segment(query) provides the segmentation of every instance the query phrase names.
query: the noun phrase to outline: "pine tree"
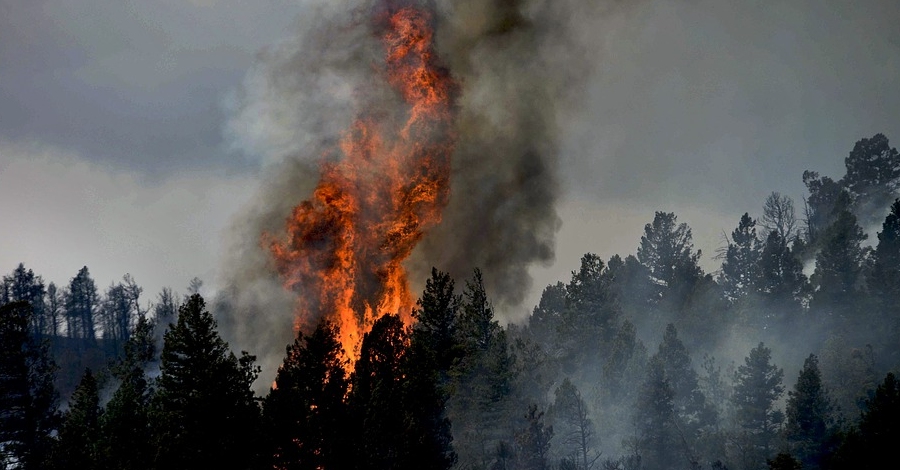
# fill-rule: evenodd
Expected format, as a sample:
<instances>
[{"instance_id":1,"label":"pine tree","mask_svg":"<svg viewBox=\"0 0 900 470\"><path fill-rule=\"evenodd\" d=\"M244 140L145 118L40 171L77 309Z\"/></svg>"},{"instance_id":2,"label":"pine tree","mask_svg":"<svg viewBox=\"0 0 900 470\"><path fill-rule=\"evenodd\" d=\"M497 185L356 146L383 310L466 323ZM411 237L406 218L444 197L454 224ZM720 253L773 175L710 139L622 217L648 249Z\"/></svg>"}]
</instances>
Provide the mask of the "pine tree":
<instances>
[{"instance_id":1,"label":"pine tree","mask_svg":"<svg viewBox=\"0 0 900 470\"><path fill-rule=\"evenodd\" d=\"M41 277L35 275L31 269L26 270L24 264L20 263L11 275L2 277L4 289L0 289L0 304L14 302L26 302L30 304L32 309L30 325L32 336L38 337L49 334L50 328L45 305L45 288Z\"/></svg>"},{"instance_id":2,"label":"pine tree","mask_svg":"<svg viewBox=\"0 0 900 470\"><path fill-rule=\"evenodd\" d=\"M156 354L153 324L143 314L139 318L124 347L124 357L112 367L112 371L119 384L108 403L100 420L103 446L101 453L105 468L125 470L142 470L151 468L154 453L150 423L150 402L153 390L144 369L152 361L156 360Z\"/></svg>"},{"instance_id":3,"label":"pine tree","mask_svg":"<svg viewBox=\"0 0 900 470\"><path fill-rule=\"evenodd\" d=\"M652 288L650 300L651 304L670 306L678 311L688 299L688 295L702 276L702 271L698 263L701 255L701 251L693 252L692 230L684 223L678 224L674 213L656 212L653 222L645 225L644 233L637 251L637 258L649 274Z\"/></svg>"},{"instance_id":4,"label":"pine tree","mask_svg":"<svg viewBox=\"0 0 900 470\"><path fill-rule=\"evenodd\" d=\"M896 347L896 338L900 337L900 316L896 315L897 305L900 305L900 199L896 199L891 206L890 212L883 221L882 229L878 234L878 242L872 257L872 268L867 280L867 285L872 299L875 316L872 323L886 333L883 349L890 357L890 365L894 367L900 366L900 352Z\"/></svg>"},{"instance_id":5,"label":"pine tree","mask_svg":"<svg viewBox=\"0 0 900 470\"><path fill-rule=\"evenodd\" d=\"M251 386L259 371L253 364L255 358L245 353L239 358L232 353L216 331L216 323L205 307L205 302L199 294L193 294L180 306L178 322L165 333L157 391L153 403L153 416L155 447L158 451L156 466L162 468L243 468L249 464L256 451L258 408Z\"/></svg>"},{"instance_id":6,"label":"pine tree","mask_svg":"<svg viewBox=\"0 0 900 470\"><path fill-rule=\"evenodd\" d=\"M887 137L879 133L870 138L858 140L845 160L846 173L840 183L846 188L852 199L854 212L859 216L865 225L879 223L884 210L897 196L897 192L900 188L900 153L894 148L890 147Z\"/></svg>"},{"instance_id":7,"label":"pine tree","mask_svg":"<svg viewBox=\"0 0 900 470\"><path fill-rule=\"evenodd\" d=\"M562 316L559 328L561 346L565 352L569 369L576 368L578 364L608 355L609 350L616 335L621 318L621 311L612 285L613 278L601 259L597 255L589 253L582 256L580 270L572 272L572 279L566 287L566 307Z\"/></svg>"},{"instance_id":8,"label":"pine tree","mask_svg":"<svg viewBox=\"0 0 900 470\"><path fill-rule=\"evenodd\" d=\"M871 398L866 401L865 410L862 414L858 427L858 433L848 446L846 443L841 452L845 464L842 468L878 468L891 461L897 459L894 447L900 440L900 384L893 373L888 373L883 382L879 384Z\"/></svg>"},{"instance_id":9,"label":"pine tree","mask_svg":"<svg viewBox=\"0 0 900 470\"><path fill-rule=\"evenodd\" d=\"M543 419L544 413L538 410L537 405L530 405L525 418L525 427L516 433L515 438L517 453L516 460L518 464L516 468L523 470L547 470L551 468L549 461L549 455L552 439L554 434L553 427L545 425Z\"/></svg>"},{"instance_id":10,"label":"pine tree","mask_svg":"<svg viewBox=\"0 0 900 470\"><path fill-rule=\"evenodd\" d=\"M760 256L760 242L756 233L756 221L746 213L741 217L738 227L733 231L724 255L719 281L723 288L727 299L733 303L753 293L758 276L758 263Z\"/></svg>"},{"instance_id":11,"label":"pine tree","mask_svg":"<svg viewBox=\"0 0 900 470\"><path fill-rule=\"evenodd\" d=\"M459 361L451 370L451 394L447 405L449 418L453 424L454 449L459 457L459 466L487 467L493 458L491 451L504 438L507 431L505 424L510 418L511 401L510 397L514 372L506 333L493 316L493 308L486 294L481 271L476 269L471 281L467 281L458 321L457 336L463 351Z\"/></svg>"},{"instance_id":12,"label":"pine tree","mask_svg":"<svg viewBox=\"0 0 900 470\"><path fill-rule=\"evenodd\" d=\"M678 337L678 333L674 325L668 324L664 336L657 352L651 360L656 360L660 362L674 392L673 403L675 413L686 439L690 442L703 427L714 425L716 419L715 412L708 404L699 384L699 377L692 365L691 359L686 347Z\"/></svg>"},{"instance_id":13,"label":"pine tree","mask_svg":"<svg viewBox=\"0 0 900 470\"><path fill-rule=\"evenodd\" d=\"M98 384L90 369L86 369L79 384L71 397L68 411L64 412L62 425L59 434L59 443L54 452L55 467L64 470L95 470L101 468L101 445L100 422L102 410L99 403Z\"/></svg>"},{"instance_id":14,"label":"pine tree","mask_svg":"<svg viewBox=\"0 0 900 470\"><path fill-rule=\"evenodd\" d=\"M57 395L53 385L56 367L50 356L47 344L36 339L29 330L31 306L24 302L15 302L0 306L0 391L0 444L0 462L27 470L43 468L52 443L50 436L58 424Z\"/></svg>"},{"instance_id":15,"label":"pine tree","mask_svg":"<svg viewBox=\"0 0 900 470\"><path fill-rule=\"evenodd\" d=\"M759 295L765 317L758 322L764 327L769 328L786 327L790 325L790 321L798 316L802 307L801 301L807 292L807 279L803 272L803 266L800 260L788 245L788 240L784 238L776 231L770 231L760 254L755 290Z\"/></svg>"},{"instance_id":16,"label":"pine tree","mask_svg":"<svg viewBox=\"0 0 900 470\"><path fill-rule=\"evenodd\" d=\"M657 470L686 467L682 452L684 447L676 420L674 400L675 394L661 358L655 356L649 362L646 378L639 391L634 408L635 433L634 446L643 468L650 470Z\"/></svg>"},{"instance_id":17,"label":"pine tree","mask_svg":"<svg viewBox=\"0 0 900 470\"><path fill-rule=\"evenodd\" d=\"M387 470L404 468L409 444L404 401L405 368L409 347L409 333L398 315L384 315L375 322L371 330L364 335L359 356L351 380L352 384L348 399L352 423L350 430L352 444L347 449L359 469L378 468Z\"/></svg>"},{"instance_id":18,"label":"pine tree","mask_svg":"<svg viewBox=\"0 0 900 470\"><path fill-rule=\"evenodd\" d=\"M271 466L275 468L292 469L348 468L349 462L343 437L348 425L346 406L344 400L349 384L345 372L346 360L334 325L325 322L319 324L311 335L298 334L297 339L287 349L285 360L279 368L274 385L263 402L263 421L266 428L268 449L265 456L272 456Z\"/></svg>"},{"instance_id":19,"label":"pine tree","mask_svg":"<svg viewBox=\"0 0 900 470\"><path fill-rule=\"evenodd\" d=\"M66 295L65 303L68 337L82 339L88 344L96 344L96 338L94 318L99 306L99 297L96 286L85 265L71 280Z\"/></svg>"},{"instance_id":20,"label":"pine tree","mask_svg":"<svg viewBox=\"0 0 900 470\"><path fill-rule=\"evenodd\" d=\"M449 275L433 269L413 316L417 320L412 329L409 360L405 363L408 380L406 384L405 401L409 422L409 465L420 468L441 469L453 467L458 457L452 447L451 423L446 414L446 404L449 397L449 376L451 369L461 357L463 350L458 334L458 314L461 298L454 293L454 282Z\"/></svg>"},{"instance_id":21,"label":"pine tree","mask_svg":"<svg viewBox=\"0 0 900 470\"><path fill-rule=\"evenodd\" d=\"M830 227L840 213L850 209L851 197L841 184L828 177L820 177L819 173L812 171L804 171L802 178L809 192L809 196L805 201L806 243L813 248L819 247L826 230Z\"/></svg>"},{"instance_id":22,"label":"pine tree","mask_svg":"<svg viewBox=\"0 0 900 470\"><path fill-rule=\"evenodd\" d=\"M867 237L857 223L855 217L849 211L842 211L824 234L824 243L821 250L816 257L816 268L811 280L816 289L809 306L828 320L832 327L844 327L854 320L856 299L865 252L860 245Z\"/></svg>"},{"instance_id":23,"label":"pine tree","mask_svg":"<svg viewBox=\"0 0 900 470\"><path fill-rule=\"evenodd\" d=\"M789 397L787 401L785 435L792 450L792 454L798 457L805 469L817 470L826 451L825 446L833 425L832 406L829 396L822 383L817 357L811 354L805 361L794 389L789 392Z\"/></svg>"},{"instance_id":24,"label":"pine tree","mask_svg":"<svg viewBox=\"0 0 900 470\"><path fill-rule=\"evenodd\" d=\"M572 463L573 468L586 470L592 468L601 455L596 449L597 437L594 424L590 418L590 411L580 392L567 377L555 392L555 399L549 413L553 418L554 424L553 428L557 439L558 454Z\"/></svg>"},{"instance_id":25,"label":"pine tree","mask_svg":"<svg viewBox=\"0 0 900 470\"><path fill-rule=\"evenodd\" d=\"M766 459L770 457L779 428L784 418L783 413L775 407L784 390L782 383L783 370L770 363L772 351L761 343L745 358L744 364L738 367L734 377L734 388L732 398L735 419L737 423L744 467L748 469L765 468Z\"/></svg>"}]
</instances>

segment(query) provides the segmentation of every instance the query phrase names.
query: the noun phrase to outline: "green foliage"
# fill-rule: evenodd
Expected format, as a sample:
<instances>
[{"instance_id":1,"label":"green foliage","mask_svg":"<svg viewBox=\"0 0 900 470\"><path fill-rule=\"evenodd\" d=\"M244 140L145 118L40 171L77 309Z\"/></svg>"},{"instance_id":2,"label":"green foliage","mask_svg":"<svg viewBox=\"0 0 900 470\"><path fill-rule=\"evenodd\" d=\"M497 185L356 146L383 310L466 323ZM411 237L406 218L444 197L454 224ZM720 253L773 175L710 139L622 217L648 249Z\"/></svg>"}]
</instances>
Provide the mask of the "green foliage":
<instances>
[{"instance_id":1,"label":"green foliage","mask_svg":"<svg viewBox=\"0 0 900 470\"><path fill-rule=\"evenodd\" d=\"M150 422L150 403L153 390L144 370L150 362L156 360L156 354L153 325L145 316L140 315L124 346L124 355L112 368L113 375L119 382L100 420L102 437L101 453L105 469L139 470L151 468L154 455Z\"/></svg>"},{"instance_id":2,"label":"green foliage","mask_svg":"<svg viewBox=\"0 0 900 470\"><path fill-rule=\"evenodd\" d=\"M0 391L0 444L0 460L27 470L42 468L51 448L51 432L56 429L59 418L56 407L57 397L53 384L56 367L49 354L47 344L39 341L30 334L29 327L32 310L30 304L23 302L13 302L0 306Z\"/></svg>"},{"instance_id":3,"label":"green foliage","mask_svg":"<svg viewBox=\"0 0 900 470\"><path fill-rule=\"evenodd\" d=\"M726 249L719 279L727 299L731 302L735 302L753 293L757 284L761 244L756 233L756 221L746 213L741 217L738 227L731 233L731 237Z\"/></svg>"},{"instance_id":4,"label":"green foliage","mask_svg":"<svg viewBox=\"0 0 900 470\"><path fill-rule=\"evenodd\" d=\"M779 453L773 460L767 460L767 463L770 470L801 470L803 467L800 462L787 453Z\"/></svg>"},{"instance_id":5,"label":"green foliage","mask_svg":"<svg viewBox=\"0 0 900 470\"><path fill-rule=\"evenodd\" d=\"M817 356L811 354L805 361L793 390L789 392L786 409L786 418L785 435L794 455L798 457L806 469L818 469L826 451L825 446L833 430L833 407L829 395L822 382Z\"/></svg>"},{"instance_id":6,"label":"green foliage","mask_svg":"<svg viewBox=\"0 0 900 470\"><path fill-rule=\"evenodd\" d=\"M554 435L553 427L544 424L544 411L539 411L537 405L530 405L525 416L525 427L519 430L515 435L517 454L516 460L517 464L516 468L523 470L546 470L550 469L549 457L551 442Z\"/></svg>"},{"instance_id":7,"label":"green foliage","mask_svg":"<svg viewBox=\"0 0 900 470\"><path fill-rule=\"evenodd\" d=\"M508 430L505 423L509 422L512 407L511 392L515 375L506 333L494 318L493 309L485 291L481 271L476 269L471 281L467 281L459 314L457 331L458 341L464 352L451 372L451 394L448 401L448 416L453 424L453 440L459 466L475 466L484 468L490 465L494 457L491 451L505 438Z\"/></svg>"},{"instance_id":8,"label":"green foliage","mask_svg":"<svg viewBox=\"0 0 900 470\"><path fill-rule=\"evenodd\" d=\"M591 411L577 388L567 377L555 392L555 399L548 413L552 418L554 431L558 437L556 441L557 453L569 464L571 469L588 469L592 468L601 455L596 449L597 437L594 424L590 417Z\"/></svg>"},{"instance_id":9,"label":"green foliage","mask_svg":"<svg viewBox=\"0 0 900 470\"><path fill-rule=\"evenodd\" d=\"M811 280L816 289L811 300L811 307L837 327L844 327L854 317L855 296L859 291L860 275L866 251L860 245L867 237L857 223L854 215L847 211L842 211L825 233L825 241L821 250L816 257L816 268Z\"/></svg>"},{"instance_id":10,"label":"green foliage","mask_svg":"<svg viewBox=\"0 0 900 470\"><path fill-rule=\"evenodd\" d=\"M678 224L676 214L657 211L652 223L645 225L644 233L637 251L637 258L648 271L651 285L650 302L655 305L666 305L677 310L682 307L694 285L702 275L702 271L698 264L701 254L700 250L693 252L692 230L684 223Z\"/></svg>"},{"instance_id":11,"label":"green foliage","mask_svg":"<svg viewBox=\"0 0 900 470\"><path fill-rule=\"evenodd\" d=\"M894 148L890 147L887 137L879 133L870 138L865 138L857 141L845 161L846 173L841 182L851 196L854 212L862 216L863 223L867 225L880 222L881 210L893 201L900 186L900 153Z\"/></svg>"},{"instance_id":12,"label":"green foliage","mask_svg":"<svg viewBox=\"0 0 900 470\"><path fill-rule=\"evenodd\" d=\"M771 364L771 350L760 343L745 359L744 364L738 367L735 373L732 400L734 407L734 415L738 428L738 446L740 450L740 458L746 469L764 468L766 459L770 457L775 443L778 431L784 419L784 415L776 406L785 389L782 384L783 370Z\"/></svg>"},{"instance_id":13,"label":"green foliage","mask_svg":"<svg viewBox=\"0 0 900 470\"><path fill-rule=\"evenodd\" d=\"M408 412L408 442L409 462L431 469L446 469L452 467L457 459L452 443L451 423L446 414L446 403L449 398L451 369L460 359L465 351L458 335L458 314L462 298L454 293L454 282L448 274L432 269L432 274L413 314L417 321L413 326L410 338L410 357L406 363L405 408ZM469 321L477 324L471 326L477 329L478 321L473 314Z\"/></svg>"},{"instance_id":14,"label":"green foliage","mask_svg":"<svg viewBox=\"0 0 900 470\"><path fill-rule=\"evenodd\" d=\"M87 266L81 268L75 277L70 280L65 299L65 311L67 326L66 330L69 337L81 339L90 344L96 343L96 337L94 319L99 306L100 298L94 281L91 277Z\"/></svg>"},{"instance_id":15,"label":"green foliage","mask_svg":"<svg viewBox=\"0 0 900 470\"><path fill-rule=\"evenodd\" d=\"M89 368L84 374L81 381L70 399L69 409L64 414L57 447L54 451L55 468L78 470L93 470L101 468L102 455L100 450L101 444L100 421L102 411L99 403L98 384Z\"/></svg>"},{"instance_id":16,"label":"green foliage","mask_svg":"<svg viewBox=\"0 0 900 470\"><path fill-rule=\"evenodd\" d=\"M407 454L406 425L404 410L404 370L409 348L409 333L398 315L385 315L377 320L370 331L364 335L359 356L351 379L352 384L349 396L349 402L353 425L349 430L354 444L348 449L354 456L359 468L374 468L395 469L402 468Z\"/></svg>"},{"instance_id":17,"label":"green foliage","mask_svg":"<svg viewBox=\"0 0 900 470\"><path fill-rule=\"evenodd\" d=\"M346 364L335 326L329 323L320 323L311 335L298 334L297 339L287 349L283 364L279 367L274 386L263 402L263 421L266 431L266 445L264 457L271 457L270 465L275 468L288 469L348 468L350 455L344 447L343 438L349 424L344 398L348 390L349 382L344 370Z\"/></svg>"},{"instance_id":18,"label":"green foliage","mask_svg":"<svg viewBox=\"0 0 900 470\"><path fill-rule=\"evenodd\" d=\"M656 356L649 362L646 378L639 391L634 408L634 420L635 424L634 449L643 467L649 469L662 469L677 462L683 462L681 455L682 445L680 433L676 423L675 394L670 379L666 373L662 358Z\"/></svg>"},{"instance_id":19,"label":"green foliage","mask_svg":"<svg viewBox=\"0 0 900 470\"><path fill-rule=\"evenodd\" d=\"M759 260L755 290L761 298L761 309L766 317L757 322L763 327L784 328L790 326L790 321L798 317L802 307L801 303L807 291L807 279L803 272L803 265L796 253L789 247L788 240L783 237L776 231L770 231L762 248Z\"/></svg>"},{"instance_id":20,"label":"green foliage","mask_svg":"<svg viewBox=\"0 0 900 470\"><path fill-rule=\"evenodd\" d=\"M198 294L194 294L181 305L177 322L165 332L157 392L153 401L154 446L158 451L156 463L159 468L174 468L245 467L255 454L259 410L251 386L260 369L253 366L254 357L245 353L239 358L228 350L228 346L218 335L213 317L206 309L204 299Z\"/></svg>"},{"instance_id":21,"label":"green foliage","mask_svg":"<svg viewBox=\"0 0 900 470\"><path fill-rule=\"evenodd\" d=\"M651 362L656 361L660 363L674 393L673 401L674 411L688 439L692 439L703 427L712 426L716 419L715 412L708 404L699 384L699 377L692 365L691 359L687 349L678 337L678 333L674 325L668 324L663 339L656 354L651 358Z\"/></svg>"}]
</instances>

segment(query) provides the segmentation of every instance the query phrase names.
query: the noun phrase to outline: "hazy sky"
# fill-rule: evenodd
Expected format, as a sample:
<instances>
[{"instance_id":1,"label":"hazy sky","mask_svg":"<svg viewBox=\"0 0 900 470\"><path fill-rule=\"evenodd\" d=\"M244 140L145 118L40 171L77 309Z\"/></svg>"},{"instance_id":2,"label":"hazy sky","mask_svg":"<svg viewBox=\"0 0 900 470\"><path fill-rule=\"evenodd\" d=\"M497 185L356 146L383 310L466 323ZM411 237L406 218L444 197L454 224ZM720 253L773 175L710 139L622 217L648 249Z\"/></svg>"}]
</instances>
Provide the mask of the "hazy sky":
<instances>
[{"instance_id":1,"label":"hazy sky","mask_svg":"<svg viewBox=\"0 0 900 470\"><path fill-rule=\"evenodd\" d=\"M145 0L0 0L0 272L9 274L20 261L48 280L64 285L85 264L103 289L128 271L152 298L165 285L181 291L197 275L214 288L223 248L222 232L257 190L265 161L228 137L234 101L259 51L289 37L298 17L319 0ZM566 123L561 172L565 191L555 265L536 268L535 299L545 284L567 278L584 252L631 254L636 250L643 227L657 210L673 211L691 226L708 270L723 231L731 231L744 211L757 216L765 196L774 189L794 197L802 208L802 170L811 169L840 178L844 159L856 140L880 132L900 143L900 3L895 0L842 1L836 0L660 0L643 2L594 21L589 31L598 47L583 58L593 66L577 121Z\"/></svg>"}]
</instances>

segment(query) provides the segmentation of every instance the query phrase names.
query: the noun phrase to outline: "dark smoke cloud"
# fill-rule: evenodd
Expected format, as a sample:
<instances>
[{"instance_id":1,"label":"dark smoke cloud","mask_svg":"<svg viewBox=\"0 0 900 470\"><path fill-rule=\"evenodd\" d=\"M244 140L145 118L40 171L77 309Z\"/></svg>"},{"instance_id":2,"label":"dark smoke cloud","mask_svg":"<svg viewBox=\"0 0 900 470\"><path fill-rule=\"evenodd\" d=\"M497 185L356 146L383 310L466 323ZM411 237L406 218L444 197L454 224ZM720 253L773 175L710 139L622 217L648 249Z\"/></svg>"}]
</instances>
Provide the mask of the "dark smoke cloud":
<instances>
[{"instance_id":1,"label":"dark smoke cloud","mask_svg":"<svg viewBox=\"0 0 900 470\"><path fill-rule=\"evenodd\" d=\"M555 207L560 194L558 167L561 123L572 116L591 63L585 51L593 40L578 23L610 12L619 3L560 1L496 1L434 2L436 39L440 60L460 84L458 129L459 139L453 158L451 198L440 225L429 232L409 262L414 292L418 292L432 266L449 272L462 283L476 266L485 272L487 286L500 310L521 304L531 287L528 266L553 261L555 235L561 223ZM368 19L377 2L339 2L317 7L300 18L297 36L260 54L259 66L250 74L229 129L235 146L262 158L270 176L253 205L235 222L233 259L225 265L225 286L219 304L222 329L235 345L259 353L273 350L273 358L263 360L264 366L278 364L282 344L290 341L291 305L259 240L262 232L279 234L292 207L307 198L318 177L317 162L340 138L359 111L374 106L393 107L393 101L373 77L374 64L380 60L381 48Z\"/></svg>"},{"instance_id":2,"label":"dark smoke cloud","mask_svg":"<svg viewBox=\"0 0 900 470\"><path fill-rule=\"evenodd\" d=\"M583 34L591 27L578 22L595 23L598 17L613 12L617 2L534 1L518 0L510 1L439 1L438 45L442 56L463 88L459 121L460 137L453 161L452 198L441 225L432 231L415 260L419 274L432 265L451 272L457 280L470 277L474 266L484 270L487 287L501 313L520 305L532 288L529 266L550 263L554 260L555 237L561 223L556 206L561 194L559 171L561 128L574 116L595 59L588 50L597 37Z\"/></svg>"}]
</instances>

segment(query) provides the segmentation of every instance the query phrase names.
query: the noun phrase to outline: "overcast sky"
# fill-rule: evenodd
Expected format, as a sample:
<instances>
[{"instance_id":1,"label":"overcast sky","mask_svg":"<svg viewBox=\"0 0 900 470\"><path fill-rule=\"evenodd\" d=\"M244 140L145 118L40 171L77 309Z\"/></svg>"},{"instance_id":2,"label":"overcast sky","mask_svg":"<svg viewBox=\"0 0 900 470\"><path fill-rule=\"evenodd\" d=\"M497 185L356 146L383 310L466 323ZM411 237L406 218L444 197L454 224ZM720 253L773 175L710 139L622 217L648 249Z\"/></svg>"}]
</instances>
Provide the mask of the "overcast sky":
<instances>
[{"instance_id":1,"label":"overcast sky","mask_svg":"<svg viewBox=\"0 0 900 470\"><path fill-rule=\"evenodd\" d=\"M258 189L263 161L227 137L234 101L259 51L291 36L297 17L318 0L144 0L0 0L0 272L10 273L19 261L62 286L86 264L102 289L130 272L152 298L165 285L183 292L190 278L198 276L214 289L223 248L223 230ZM856 140L880 132L900 142L900 3L895 0L682 0L655 0L597 20L593 34L603 39L585 60L594 64L577 123L567 125L561 158L564 195L555 265L535 268L535 301L544 284L566 279L588 250L604 256L635 253L643 227L657 210L673 211L691 226L708 270L722 232L732 230L743 211L758 215L765 196L774 189L790 195L802 206L801 172L809 168L837 178L843 174L843 160Z\"/></svg>"}]
</instances>

